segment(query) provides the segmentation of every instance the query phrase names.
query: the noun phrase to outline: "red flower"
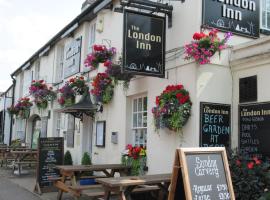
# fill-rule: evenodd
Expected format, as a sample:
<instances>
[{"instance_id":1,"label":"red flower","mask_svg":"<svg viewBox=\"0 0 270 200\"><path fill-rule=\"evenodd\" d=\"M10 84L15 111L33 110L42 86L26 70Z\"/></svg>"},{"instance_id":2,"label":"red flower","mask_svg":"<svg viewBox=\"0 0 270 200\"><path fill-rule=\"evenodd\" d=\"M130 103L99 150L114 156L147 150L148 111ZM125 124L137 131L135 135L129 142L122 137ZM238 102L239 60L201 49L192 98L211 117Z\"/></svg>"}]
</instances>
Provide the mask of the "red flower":
<instances>
[{"instance_id":1,"label":"red flower","mask_svg":"<svg viewBox=\"0 0 270 200\"><path fill-rule=\"evenodd\" d=\"M180 104L184 104L185 103L189 100L189 96L186 96L182 97L179 101Z\"/></svg>"},{"instance_id":2,"label":"red flower","mask_svg":"<svg viewBox=\"0 0 270 200\"><path fill-rule=\"evenodd\" d=\"M216 36L218 32L218 30L216 29L212 29L212 30L209 34L209 36Z\"/></svg>"},{"instance_id":3,"label":"red flower","mask_svg":"<svg viewBox=\"0 0 270 200\"><path fill-rule=\"evenodd\" d=\"M241 161L240 160L236 160L236 164L237 166L241 166Z\"/></svg>"},{"instance_id":4,"label":"red flower","mask_svg":"<svg viewBox=\"0 0 270 200\"><path fill-rule=\"evenodd\" d=\"M75 79L74 81L74 78L72 78L68 81L71 83L74 83Z\"/></svg>"},{"instance_id":5,"label":"red flower","mask_svg":"<svg viewBox=\"0 0 270 200\"><path fill-rule=\"evenodd\" d=\"M159 96L156 96L156 105L159 105L160 101Z\"/></svg>"},{"instance_id":6,"label":"red flower","mask_svg":"<svg viewBox=\"0 0 270 200\"><path fill-rule=\"evenodd\" d=\"M104 63L104 66L109 67L111 66L112 62L110 60L106 60Z\"/></svg>"},{"instance_id":7,"label":"red flower","mask_svg":"<svg viewBox=\"0 0 270 200\"><path fill-rule=\"evenodd\" d=\"M254 167L254 162L249 162L247 165L248 169L253 169Z\"/></svg>"},{"instance_id":8,"label":"red flower","mask_svg":"<svg viewBox=\"0 0 270 200\"><path fill-rule=\"evenodd\" d=\"M84 80L84 77L82 76L81 75L80 80Z\"/></svg>"},{"instance_id":9,"label":"red flower","mask_svg":"<svg viewBox=\"0 0 270 200\"><path fill-rule=\"evenodd\" d=\"M256 157L254 157L253 160L254 160L256 165L260 165L261 164L261 160L260 160Z\"/></svg>"},{"instance_id":10,"label":"red flower","mask_svg":"<svg viewBox=\"0 0 270 200\"><path fill-rule=\"evenodd\" d=\"M38 81L41 83L42 83L45 81L43 80Z\"/></svg>"},{"instance_id":11,"label":"red flower","mask_svg":"<svg viewBox=\"0 0 270 200\"><path fill-rule=\"evenodd\" d=\"M194 33L193 38L195 40L199 40L207 36L205 34L201 32L202 33Z\"/></svg>"}]
</instances>

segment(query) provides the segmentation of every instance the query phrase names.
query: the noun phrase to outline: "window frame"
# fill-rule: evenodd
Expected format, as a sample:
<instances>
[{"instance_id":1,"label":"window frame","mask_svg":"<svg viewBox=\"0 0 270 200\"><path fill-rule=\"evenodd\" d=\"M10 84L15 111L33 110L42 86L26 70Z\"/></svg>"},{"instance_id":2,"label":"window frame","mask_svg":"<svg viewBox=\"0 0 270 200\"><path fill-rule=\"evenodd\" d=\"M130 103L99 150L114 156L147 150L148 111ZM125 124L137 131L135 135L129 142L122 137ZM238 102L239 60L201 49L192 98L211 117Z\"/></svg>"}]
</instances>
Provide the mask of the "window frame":
<instances>
[{"instance_id":1,"label":"window frame","mask_svg":"<svg viewBox=\"0 0 270 200\"><path fill-rule=\"evenodd\" d=\"M260 0L260 6L261 4L260 13L260 26L261 32L265 34L269 34L270 32L270 21L269 23L269 27L267 27L267 21L268 23L267 14L269 15L269 21L270 19L270 0ZM263 26L263 12L265 11L267 13L265 17L265 26ZM267 1L269 1L269 10L267 10L267 5L266 7ZM263 6L263 2L265 2L265 6Z\"/></svg>"}]
</instances>

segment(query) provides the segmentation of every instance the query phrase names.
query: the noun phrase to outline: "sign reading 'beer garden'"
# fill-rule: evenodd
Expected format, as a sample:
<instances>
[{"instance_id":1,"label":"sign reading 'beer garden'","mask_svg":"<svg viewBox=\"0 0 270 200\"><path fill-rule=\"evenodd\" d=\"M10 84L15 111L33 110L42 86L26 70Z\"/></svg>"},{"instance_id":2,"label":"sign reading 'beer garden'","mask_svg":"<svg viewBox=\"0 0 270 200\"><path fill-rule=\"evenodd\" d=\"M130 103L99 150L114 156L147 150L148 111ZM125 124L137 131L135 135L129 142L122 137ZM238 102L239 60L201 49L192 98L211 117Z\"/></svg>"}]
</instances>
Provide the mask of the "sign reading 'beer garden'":
<instances>
[{"instance_id":1,"label":"sign reading 'beer garden'","mask_svg":"<svg viewBox=\"0 0 270 200\"><path fill-rule=\"evenodd\" d=\"M250 37L257 38L259 37L260 25L260 12L259 14L260 6L260 0L204 0L203 7L203 25L209 27L217 28L221 30L233 32L233 33Z\"/></svg>"},{"instance_id":2,"label":"sign reading 'beer garden'","mask_svg":"<svg viewBox=\"0 0 270 200\"><path fill-rule=\"evenodd\" d=\"M135 12L129 10L125 10L124 15L124 33L123 56L123 71L134 74L152 76L160 77L164 77L165 65L165 18L153 15Z\"/></svg>"}]
</instances>

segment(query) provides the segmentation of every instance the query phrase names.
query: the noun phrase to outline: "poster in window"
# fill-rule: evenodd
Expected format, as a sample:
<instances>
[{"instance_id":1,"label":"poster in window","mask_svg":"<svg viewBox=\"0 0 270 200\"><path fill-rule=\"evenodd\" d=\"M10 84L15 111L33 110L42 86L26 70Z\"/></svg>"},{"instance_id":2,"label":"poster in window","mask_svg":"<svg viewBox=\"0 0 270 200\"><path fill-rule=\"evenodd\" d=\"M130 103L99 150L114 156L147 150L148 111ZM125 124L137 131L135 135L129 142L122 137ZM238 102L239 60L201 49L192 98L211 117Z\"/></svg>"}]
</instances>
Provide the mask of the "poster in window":
<instances>
[{"instance_id":1,"label":"poster in window","mask_svg":"<svg viewBox=\"0 0 270 200\"><path fill-rule=\"evenodd\" d=\"M159 77L164 78L165 66L165 48L166 18L164 17L142 13L137 12L129 10L125 10L124 15L124 27L123 58L123 72L140 75L151 76Z\"/></svg>"},{"instance_id":2,"label":"poster in window","mask_svg":"<svg viewBox=\"0 0 270 200\"><path fill-rule=\"evenodd\" d=\"M96 146L99 147L105 147L105 138L106 122L104 121L98 121L96 124Z\"/></svg>"}]
</instances>

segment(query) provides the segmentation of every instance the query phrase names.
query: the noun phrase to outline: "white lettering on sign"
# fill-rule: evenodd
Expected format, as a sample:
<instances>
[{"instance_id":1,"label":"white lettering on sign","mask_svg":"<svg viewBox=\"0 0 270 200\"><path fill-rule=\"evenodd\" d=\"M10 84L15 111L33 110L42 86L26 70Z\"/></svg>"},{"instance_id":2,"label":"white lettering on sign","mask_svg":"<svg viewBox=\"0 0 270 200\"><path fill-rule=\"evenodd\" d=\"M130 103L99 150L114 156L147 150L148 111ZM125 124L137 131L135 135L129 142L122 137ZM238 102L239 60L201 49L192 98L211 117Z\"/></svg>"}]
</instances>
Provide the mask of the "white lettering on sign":
<instances>
[{"instance_id":1,"label":"white lettering on sign","mask_svg":"<svg viewBox=\"0 0 270 200\"><path fill-rule=\"evenodd\" d=\"M196 157L196 161L195 174L198 176L216 176L216 178L218 178L220 177L219 172L217 165L217 161L215 160L211 160L209 156L207 160L202 160L198 157Z\"/></svg>"},{"instance_id":2,"label":"white lettering on sign","mask_svg":"<svg viewBox=\"0 0 270 200\"><path fill-rule=\"evenodd\" d=\"M247 0L216 0L219 2L224 4L222 7L222 16L227 18L236 20L241 21L242 19L242 13L240 10L234 9L230 7L226 6L228 5L232 5L232 6L240 8L249 10L254 12L255 10L256 12L256 5L255 1Z\"/></svg>"},{"instance_id":3,"label":"white lettering on sign","mask_svg":"<svg viewBox=\"0 0 270 200\"><path fill-rule=\"evenodd\" d=\"M193 185L193 191L197 194L201 195L205 193L206 192L212 191L212 185Z\"/></svg>"}]
</instances>

